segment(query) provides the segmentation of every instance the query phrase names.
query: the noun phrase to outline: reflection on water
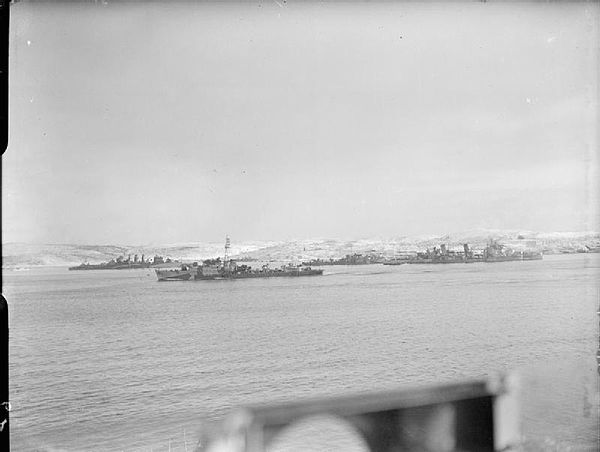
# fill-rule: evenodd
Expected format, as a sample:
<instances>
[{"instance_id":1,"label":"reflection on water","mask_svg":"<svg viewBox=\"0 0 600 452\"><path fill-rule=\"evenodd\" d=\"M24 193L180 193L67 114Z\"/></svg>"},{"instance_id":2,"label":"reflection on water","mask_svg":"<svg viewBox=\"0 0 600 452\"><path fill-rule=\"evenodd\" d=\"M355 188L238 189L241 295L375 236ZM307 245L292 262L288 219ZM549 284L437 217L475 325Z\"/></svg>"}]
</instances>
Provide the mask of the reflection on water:
<instances>
[{"instance_id":1,"label":"reflection on water","mask_svg":"<svg viewBox=\"0 0 600 452\"><path fill-rule=\"evenodd\" d=\"M32 269L27 272L3 272L10 313L11 438L15 450L54 449L75 450L191 450L206 424L218 420L234 406L328 395L337 395L443 382L486 375L515 368L523 373L523 431L528 449L546 448L596 450L598 415L598 377L596 367L599 255L546 256L543 261L456 265L328 267L324 277L293 279L158 283L148 270L85 272L69 272L64 269Z\"/></svg>"}]
</instances>

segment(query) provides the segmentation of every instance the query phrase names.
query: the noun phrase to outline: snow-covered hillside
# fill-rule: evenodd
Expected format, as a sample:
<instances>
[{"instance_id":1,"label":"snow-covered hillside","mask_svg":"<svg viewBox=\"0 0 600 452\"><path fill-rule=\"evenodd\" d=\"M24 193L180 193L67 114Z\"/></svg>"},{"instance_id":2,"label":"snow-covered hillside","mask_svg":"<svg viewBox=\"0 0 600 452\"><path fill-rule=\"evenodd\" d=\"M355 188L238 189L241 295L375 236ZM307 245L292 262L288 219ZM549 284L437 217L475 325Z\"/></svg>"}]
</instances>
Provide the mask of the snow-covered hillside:
<instances>
[{"instance_id":1,"label":"snow-covered hillside","mask_svg":"<svg viewBox=\"0 0 600 452\"><path fill-rule=\"evenodd\" d=\"M438 235L350 240L326 239L301 239L282 242L264 242L258 241L238 242L232 241L230 253L232 257L268 261L296 262L314 259L336 259L349 254L376 254L385 257L393 257L401 253L414 252L446 243L450 249L462 249L462 244L467 243L474 249L482 249L491 237L512 247L534 247L547 253L577 252L600 246L600 232L540 232L512 230L488 230L478 229ZM91 245L7 243L3 245L3 268L42 266L63 266L76 265L83 262L94 263L106 262L119 256L138 255L150 258L156 255L184 261L197 261L223 255L223 243L196 243L136 246L122 245Z\"/></svg>"},{"instance_id":2,"label":"snow-covered hillside","mask_svg":"<svg viewBox=\"0 0 600 452\"><path fill-rule=\"evenodd\" d=\"M84 245L62 244L33 244L9 243L3 245L3 256L2 267L7 268L41 266L69 266L84 263L96 264L109 261L120 256L133 257L136 253L140 259L143 254L147 260L157 255L185 261L201 260L222 255L224 246L220 243L186 243L144 246L118 245ZM232 244L231 254L249 253L267 245L261 242L250 242L241 244Z\"/></svg>"}]
</instances>

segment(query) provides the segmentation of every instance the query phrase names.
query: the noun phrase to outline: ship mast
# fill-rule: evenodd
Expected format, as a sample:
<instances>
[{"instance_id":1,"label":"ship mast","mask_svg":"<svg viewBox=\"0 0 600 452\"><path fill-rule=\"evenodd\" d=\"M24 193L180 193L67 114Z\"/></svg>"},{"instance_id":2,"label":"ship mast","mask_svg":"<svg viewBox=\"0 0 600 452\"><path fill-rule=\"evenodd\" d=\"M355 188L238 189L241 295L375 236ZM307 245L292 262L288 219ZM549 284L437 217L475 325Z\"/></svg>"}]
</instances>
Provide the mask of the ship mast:
<instances>
[{"instance_id":1,"label":"ship mast","mask_svg":"<svg viewBox=\"0 0 600 452\"><path fill-rule=\"evenodd\" d=\"M230 240L230 239L227 235L226 237L225 246L224 261L224 265L228 262L229 258Z\"/></svg>"}]
</instances>

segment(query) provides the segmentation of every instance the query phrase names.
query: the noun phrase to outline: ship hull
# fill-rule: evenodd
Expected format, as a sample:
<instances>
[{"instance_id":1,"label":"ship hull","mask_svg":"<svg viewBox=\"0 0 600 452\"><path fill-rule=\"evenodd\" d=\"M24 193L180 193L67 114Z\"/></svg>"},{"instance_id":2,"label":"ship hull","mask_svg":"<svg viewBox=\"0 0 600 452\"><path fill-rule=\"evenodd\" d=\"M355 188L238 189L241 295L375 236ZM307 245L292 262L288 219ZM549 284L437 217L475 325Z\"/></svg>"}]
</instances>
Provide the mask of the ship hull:
<instances>
[{"instance_id":1,"label":"ship hull","mask_svg":"<svg viewBox=\"0 0 600 452\"><path fill-rule=\"evenodd\" d=\"M313 269L296 271L297 270L285 271L279 271L275 270L271 271L247 272L220 272L216 274L204 275L196 269L188 270L156 270L158 281L177 281L200 280L225 280L244 279L261 278L284 277L296 277L317 276L323 274L323 270L317 270Z\"/></svg>"},{"instance_id":2,"label":"ship hull","mask_svg":"<svg viewBox=\"0 0 600 452\"><path fill-rule=\"evenodd\" d=\"M275 271L253 272L227 273L222 273L215 275L205 275L197 274L194 279L199 280L221 280L244 279L260 278L283 277L292 277L315 276L323 274L323 270L312 270L290 271Z\"/></svg>"},{"instance_id":3,"label":"ship hull","mask_svg":"<svg viewBox=\"0 0 600 452\"><path fill-rule=\"evenodd\" d=\"M540 254L538 255L526 255L520 256L522 255L512 256L489 256L483 259L483 262L493 263L498 262L521 261L540 260L544 257Z\"/></svg>"},{"instance_id":4,"label":"ship hull","mask_svg":"<svg viewBox=\"0 0 600 452\"><path fill-rule=\"evenodd\" d=\"M466 260L462 259L436 259L418 258L416 259L412 259L407 261L408 264L454 264L471 263L475 261L471 259Z\"/></svg>"},{"instance_id":5,"label":"ship hull","mask_svg":"<svg viewBox=\"0 0 600 452\"><path fill-rule=\"evenodd\" d=\"M184 281L192 279L192 273L187 270L155 270L157 275L158 281Z\"/></svg>"},{"instance_id":6,"label":"ship hull","mask_svg":"<svg viewBox=\"0 0 600 452\"><path fill-rule=\"evenodd\" d=\"M109 265L105 264L84 264L77 266L67 268L72 271L75 270L115 270L134 269L138 269L147 268L151 267L151 264L140 264L136 263L136 264Z\"/></svg>"}]
</instances>

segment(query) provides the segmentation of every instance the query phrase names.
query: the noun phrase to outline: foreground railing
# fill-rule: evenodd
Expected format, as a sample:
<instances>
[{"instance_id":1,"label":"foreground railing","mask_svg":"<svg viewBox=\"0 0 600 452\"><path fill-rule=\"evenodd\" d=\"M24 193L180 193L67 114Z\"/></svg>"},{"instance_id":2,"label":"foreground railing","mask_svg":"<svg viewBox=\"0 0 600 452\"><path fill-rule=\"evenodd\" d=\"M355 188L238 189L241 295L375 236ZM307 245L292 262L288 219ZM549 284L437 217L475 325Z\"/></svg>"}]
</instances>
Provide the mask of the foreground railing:
<instances>
[{"instance_id":1,"label":"foreground railing","mask_svg":"<svg viewBox=\"0 0 600 452\"><path fill-rule=\"evenodd\" d=\"M506 451L519 449L520 435L517 386L515 377L501 377L491 379L448 385L365 395L315 400L272 406L247 407L234 412L224 423L222 435L199 449L211 452L313 451L370 451L374 452L409 451L445 452L458 451Z\"/></svg>"}]
</instances>

